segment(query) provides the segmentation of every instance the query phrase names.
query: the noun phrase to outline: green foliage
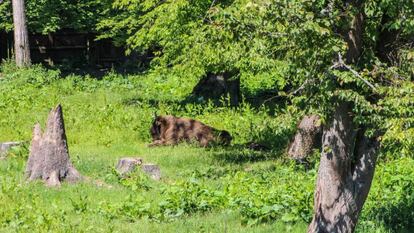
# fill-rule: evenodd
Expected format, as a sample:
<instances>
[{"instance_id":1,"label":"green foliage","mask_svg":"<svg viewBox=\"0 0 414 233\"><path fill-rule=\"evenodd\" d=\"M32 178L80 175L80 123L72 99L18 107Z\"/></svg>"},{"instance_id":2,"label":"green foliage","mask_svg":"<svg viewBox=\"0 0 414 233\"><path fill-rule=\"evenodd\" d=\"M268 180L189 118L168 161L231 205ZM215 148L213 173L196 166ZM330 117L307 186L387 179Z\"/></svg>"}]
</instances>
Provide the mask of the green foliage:
<instances>
[{"instance_id":1,"label":"green foliage","mask_svg":"<svg viewBox=\"0 0 414 233\"><path fill-rule=\"evenodd\" d=\"M167 72L188 80L197 80L208 72L239 71L244 87L253 91L258 91L258 85L270 89L279 89L284 87L287 82L284 77L286 64L277 59L278 55L272 43L278 41L272 36L276 29L272 24L273 8L269 9L246 1L229 1L216 3L211 1L167 1L158 3L153 1L115 1L113 7L120 11L121 13L100 22L98 26L102 33L102 38L114 38L120 43L127 44L131 50L150 51L156 56L151 63L157 68L152 72L159 74ZM260 4L266 4L263 0ZM250 83L248 79L253 79Z\"/></svg>"},{"instance_id":2,"label":"green foliage","mask_svg":"<svg viewBox=\"0 0 414 233\"><path fill-rule=\"evenodd\" d=\"M364 213L361 219L363 223L361 227L363 230L364 226L374 223L380 223L397 232L403 228L412 229L414 228L414 224L412 220L414 216L414 196L411 190L414 188L414 180L411 178L414 177L414 171L409 168L414 165L411 159L404 158L379 167L376 171L376 188L372 189L369 195L369 198L364 208Z\"/></svg>"},{"instance_id":3,"label":"green foliage","mask_svg":"<svg viewBox=\"0 0 414 233\"><path fill-rule=\"evenodd\" d=\"M243 223L252 226L260 223L278 220L289 224L300 221L310 222L312 217L314 181L316 177L316 170L306 172L295 170L291 167L272 167L268 169L254 170L249 172L243 171L231 171L215 180L220 184L211 186L210 177L214 176L214 171L210 169L195 172L204 176L197 178L192 177L162 188L160 191L164 197L159 203L147 202L141 197L135 200L130 197L115 211L121 216L126 213L129 218L136 218L145 217L156 221L180 218L196 212L203 212L220 209L240 211ZM413 190L412 180L413 172L411 168L413 160L405 158L379 167L373 188L365 206L359 228L361 232L370 231L372 221L383 224L384 228L397 231L411 226L413 198L411 194ZM126 206L135 206L137 215L131 216L129 210L123 211ZM294 179L290 174L296 174ZM377 205L382 202L386 205Z\"/></svg>"},{"instance_id":4,"label":"green foliage","mask_svg":"<svg viewBox=\"0 0 414 233\"><path fill-rule=\"evenodd\" d=\"M240 172L235 174L232 178L226 177L231 182L224 188L228 191L233 208L239 209L246 222L250 225L264 222L273 221L277 219L287 223L302 221L309 222L312 213L313 191L314 185L310 182L302 182L307 181L314 180L315 173L306 174L302 173L294 179L286 175L293 172L292 168L277 169L274 166L273 169L258 172L248 173Z\"/></svg>"},{"instance_id":5,"label":"green foliage","mask_svg":"<svg viewBox=\"0 0 414 233\"><path fill-rule=\"evenodd\" d=\"M414 86L412 82L402 82L397 85L397 90L393 88L389 88L385 90L389 96L389 98L385 99L380 102L382 111L388 116L384 121L384 126L387 130L382 139L382 144L387 157L406 156L413 156L414 128Z\"/></svg>"},{"instance_id":6,"label":"green foliage","mask_svg":"<svg viewBox=\"0 0 414 233\"><path fill-rule=\"evenodd\" d=\"M78 0L74 1L62 0L25 0L26 10L26 15L29 31L46 34L51 32L55 32L60 29L74 29L74 30L91 32L95 31L95 25L100 19L106 17L110 3L108 0L95 0L91 1L87 0ZM13 27L12 23L11 2L10 0L4 0L0 5L0 30L11 31Z\"/></svg>"},{"instance_id":7,"label":"green foliage","mask_svg":"<svg viewBox=\"0 0 414 233\"><path fill-rule=\"evenodd\" d=\"M412 128L410 121L412 114L395 115L401 111L394 111L391 116L387 105L382 105L395 99L394 93L402 86L411 85L412 68L411 63L412 45L408 44L414 33L413 1L365 1L359 8L350 4L344 5L342 1L331 1L315 0L311 1L247 0L223 1L191 1L187 0L173 1L129 1L117 0L111 6L120 13L99 22L98 26L103 38L115 38L118 43L127 45L131 51L150 52L154 55L151 73L156 76L163 76L167 73L175 79L186 79L193 83L202 76L210 72L236 71L241 79L244 95L255 95L266 90L281 94L302 87L303 91L296 96L286 95L298 108L307 111L316 111L328 118L338 100L352 102L355 122L366 127L370 135L377 131L386 131L384 138L392 138L397 132L391 132L389 127L396 118L405 126L399 129L399 133ZM354 16L361 11L365 14L363 34L363 52L359 61L351 66L359 75L349 70L332 70L331 67L338 54L344 55L347 47L340 33L348 29ZM387 64L380 62L377 56L380 31L391 30L400 36L396 44L404 44L399 51L399 64ZM400 92L399 98L411 99L410 92ZM409 137L405 132L402 140L407 141ZM410 106L397 106L401 110Z\"/></svg>"},{"instance_id":8,"label":"green foliage","mask_svg":"<svg viewBox=\"0 0 414 233\"><path fill-rule=\"evenodd\" d=\"M187 103L182 102L189 90L185 84L180 88L171 89L181 80L172 78L160 83L152 74L145 76L122 76L111 72L99 81L87 76L83 77L72 75L62 79L58 70L47 70L38 65L28 69L15 69L12 63L4 63L1 69L3 74L0 80L0 121L3 126L3 137L7 135L17 140L29 141L31 133L30 129L35 121L44 122L49 109L59 102L63 103L66 123L73 137L69 137L70 143L78 143L84 140L108 147L117 142L132 142L137 139L148 141L149 137L148 129L151 123L151 116L154 112L195 118L220 129L228 130L234 137L234 143L240 144L252 141L265 143L277 151L283 151L295 129L298 118L302 113L295 108L278 108L274 114L266 107L255 108L245 100L239 108L229 109L225 103L221 108L209 103L205 104ZM382 155L393 157L406 156L413 157L414 139L413 124L414 120L413 103L414 88L412 83L402 80L395 82L399 90L395 91L394 87L386 87L379 89L382 95L387 97L375 104L370 103L360 96L349 90L340 92L341 98L350 99L355 103L355 109L358 114L370 117L356 117L356 121L367 124L378 125L386 129L382 139ZM251 152L238 149L239 160L249 156ZM103 134L109 129L113 130L112 134L105 137L95 137L96 133ZM21 118L21 114L30 114L33 110L43 114L32 115L28 118ZM345 83L352 76L341 76ZM231 160L235 161L236 157L232 155ZM222 157L229 157L223 152ZM336 93L326 93L331 96ZM87 99L93 96L97 96L92 99Z\"/></svg>"},{"instance_id":9,"label":"green foliage","mask_svg":"<svg viewBox=\"0 0 414 233\"><path fill-rule=\"evenodd\" d=\"M162 200L159 204L159 210L161 213L163 218L174 218L179 217L184 214L189 214L197 212L203 212L210 211L213 209L222 207L226 206L227 198L224 192L219 191L211 190L205 185L194 179L182 181L177 184L169 188L164 191L166 198Z\"/></svg>"},{"instance_id":10,"label":"green foliage","mask_svg":"<svg viewBox=\"0 0 414 233\"><path fill-rule=\"evenodd\" d=\"M11 5L11 1L5 1L0 3L0 30L11 31L13 30L12 20Z\"/></svg>"},{"instance_id":11,"label":"green foliage","mask_svg":"<svg viewBox=\"0 0 414 233\"><path fill-rule=\"evenodd\" d=\"M129 188L133 191L145 190L148 191L151 187L151 185L147 176L140 171L135 171L131 173L124 176L122 176L118 175L119 180L118 182L122 185Z\"/></svg>"}]
</instances>

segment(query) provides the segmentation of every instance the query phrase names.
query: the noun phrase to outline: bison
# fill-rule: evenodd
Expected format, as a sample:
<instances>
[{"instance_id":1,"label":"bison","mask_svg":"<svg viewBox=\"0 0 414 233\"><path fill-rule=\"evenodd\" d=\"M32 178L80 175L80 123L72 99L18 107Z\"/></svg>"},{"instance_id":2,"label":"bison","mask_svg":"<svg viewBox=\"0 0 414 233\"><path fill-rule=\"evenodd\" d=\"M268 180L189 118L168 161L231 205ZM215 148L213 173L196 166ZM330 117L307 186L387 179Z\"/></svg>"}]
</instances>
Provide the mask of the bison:
<instances>
[{"instance_id":1,"label":"bison","mask_svg":"<svg viewBox=\"0 0 414 233\"><path fill-rule=\"evenodd\" d=\"M229 132L224 130L219 130L209 126L199 121L193 119L183 118L168 115L166 116L156 116L152 124L150 131L152 138L153 142L148 146L171 145L175 145L183 141L191 142L192 141L198 142L198 144L204 147L211 145L213 143L224 145L230 145L232 138Z\"/></svg>"}]
</instances>

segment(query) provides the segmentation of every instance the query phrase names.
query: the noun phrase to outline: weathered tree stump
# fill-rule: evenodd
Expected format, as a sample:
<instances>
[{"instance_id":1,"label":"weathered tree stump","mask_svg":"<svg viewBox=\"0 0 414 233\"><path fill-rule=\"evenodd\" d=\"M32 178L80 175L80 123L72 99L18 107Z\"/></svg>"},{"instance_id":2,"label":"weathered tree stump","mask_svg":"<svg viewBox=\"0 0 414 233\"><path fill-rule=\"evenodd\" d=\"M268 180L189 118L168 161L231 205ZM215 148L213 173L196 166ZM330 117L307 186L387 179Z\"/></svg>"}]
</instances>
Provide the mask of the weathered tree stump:
<instances>
[{"instance_id":1,"label":"weathered tree stump","mask_svg":"<svg viewBox=\"0 0 414 233\"><path fill-rule=\"evenodd\" d=\"M143 172L150 176L152 179L156 180L160 180L161 178L161 174L159 166L154 164L143 164L141 168Z\"/></svg>"},{"instance_id":2,"label":"weathered tree stump","mask_svg":"<svg viewBox=\"0 0 414 233\"><path fill-rule=\"evenodd\" d=\"M235 77L237 74L234 72L225 72L217 74L213 73L208 73L206 77L202 78L194 88L192 94L192 95L197 97L201 97L205 99L219 99L221 96L229 94L230 96L230 103L232 106L236 106L239 104L240 94L240 79Z\"/></svg>"},{"instance_id":3,"label":"weathered tree stump","mask_svg":"<svg viewBox=\"0 0 414 233\"><path fill-rule=\"evenodd\" d=\"M4 159L6 156L8 151L12 148L18 146L22 144L21 142L2 142L4 143L0 143L0 159Z\"/></svg>"},{"instance_id":4,"label":"weathered tree stump","mask_svg":"<svg viewBox=\"0 0 414 233\"><path fill-rule=\"evenodd\" d=\"M139 158L128 157L119 159L117 164L116 167L117 172L122 176L124 176L129 173L134 171L136 168L140 166L142 172L143 172L155 180L160 180L161 176L161 174L159 166L154 164L143 164L143 160Z\"/></svg>"},{"instance_id":5,"label":"weathered tree stump","mask_svg":"<svg viewBox=\"0 0 414 233\"><path fill-rule=\"evenodd\" d=\"M296 133L292 142L289 147L288 151L288 155L293 159L298 161L302 161L311 154L313 148L320 144L322 127L320 121L320 117L317 115L310 115L303 118L298 126L297 133Z\"/></svg>"},{"instance_id":6,"label":"weathered tree stump","mask_svg":"<svg viewBox=\"0 0 414 233\"><path fill-rule=\"evenodd\" d=\"M142 159L140 158L125 157L127 158L123 158L119 159L118 163L116 167L117 172L122 176L135 170L136 167L142 164Z\"/></svg>"},{"instance_id":7,"label":"weathered tree stump","mask_svg":"<svg viewBox=\"0 0 414 233\"><path fill-rule=\"evenodd\" d=\"M62 181L75 182L81 180L82 178L79 172L75 169L70 160L63 118L62 108L60 104L49 113L45 132L43 134L39 123L37 123L34 127L29 156L26 169L26 175L30 181L37 179L41 179L45 182L47 186L59 186Z\"/></svg>"}]
</instances>

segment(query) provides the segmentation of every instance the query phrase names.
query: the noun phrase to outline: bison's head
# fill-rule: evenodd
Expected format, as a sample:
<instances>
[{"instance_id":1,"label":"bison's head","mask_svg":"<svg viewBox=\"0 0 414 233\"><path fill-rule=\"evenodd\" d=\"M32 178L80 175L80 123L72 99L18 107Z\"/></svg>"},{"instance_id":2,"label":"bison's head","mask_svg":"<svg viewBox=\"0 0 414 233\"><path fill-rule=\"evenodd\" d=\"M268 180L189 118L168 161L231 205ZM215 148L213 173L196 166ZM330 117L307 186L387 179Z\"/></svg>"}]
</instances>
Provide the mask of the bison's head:
<instances>
[{"instance_id":1,"label":"bison's head","mask_svg":"<svg viewBox=\"0 0 414 233\"><path fill-rule=\"evenodd\" d=\"M231 142L233 138L232 137L228 131L224 130L222 130L221 132L220 130L219 137L219 143L223 145L230 145Z\"/></svg>"},{"instance_id":2,"label":"bison's head","mask_svg":"<svg viewBox=\"0 0 414 233\"><path fill-rule=\"evenodd\" d=\"M152 125L150 129L150 133L153 140L160 140L161 138L161 120L159 115L158 117L154 117L154 119L152 123Z\"/></svg>"}]
</instances>

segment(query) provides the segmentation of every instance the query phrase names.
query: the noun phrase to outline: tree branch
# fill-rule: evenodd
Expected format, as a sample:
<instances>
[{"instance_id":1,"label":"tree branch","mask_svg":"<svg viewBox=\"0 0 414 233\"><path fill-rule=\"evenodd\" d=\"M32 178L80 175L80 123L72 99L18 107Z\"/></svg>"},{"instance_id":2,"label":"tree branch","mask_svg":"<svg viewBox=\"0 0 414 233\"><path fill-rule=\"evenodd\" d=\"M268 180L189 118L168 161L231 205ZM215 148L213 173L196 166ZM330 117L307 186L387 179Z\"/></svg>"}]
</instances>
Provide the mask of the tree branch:
<instances>
[{"instance_id":1,"label":"tree branch","mask_svg":"<svg viewBox=\"0 0 414 233\"><path fill-rule=\"evenodd\" d=\"M291 95L291 96L295 95L303 90L307 85L312 84L314 83L315 79L313 79L309 78L311 79L306 79L298 88L292 91L287 93L287 95ZM275 95L277 96L273 96L265 100L264 100L263 104L264 104L274 99L282 97L279 95Z\"/></svg>"},{"instance_id":2,"label":"tree branch","mask_svg":"<svg viewBox=\"0 0 414 233\"><path fill-rule=\"evenodd\" d=\"M361 80L371 88L375 91L377 91L377 90L374 85L369 82L365 79L356 71L346 64L345 63L342 58L342 56L339 52L338 54L338 60L335 64L330 67L330 69L337 69L344 68L351 72L352 73L358 78Z\"/></svg>"},{"instance_id":3,"label":"tree branch","mask_svg":"<svg viewBox=\"0 0 414 233\"><path fill-rule=\"evenodd\" d=\"M214 5L216 0L213 0L210 6L207 10L205 16L203 17L202 22L204 22L207 18L209 11Z\"/></svg>"}]
</instances>

